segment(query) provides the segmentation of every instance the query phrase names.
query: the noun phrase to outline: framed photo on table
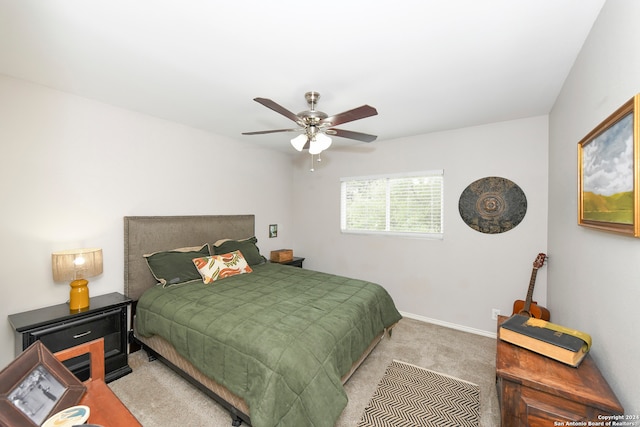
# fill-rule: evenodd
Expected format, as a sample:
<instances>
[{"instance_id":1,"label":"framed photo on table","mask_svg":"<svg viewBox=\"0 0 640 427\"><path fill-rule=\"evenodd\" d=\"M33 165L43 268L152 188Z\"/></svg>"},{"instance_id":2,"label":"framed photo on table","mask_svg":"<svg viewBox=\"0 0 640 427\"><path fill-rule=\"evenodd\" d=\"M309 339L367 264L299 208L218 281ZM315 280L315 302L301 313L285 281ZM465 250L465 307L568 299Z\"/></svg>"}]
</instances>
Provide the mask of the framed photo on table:
<instances>
[{"instance_id":1,"label":"framed photo on table","mask_svg":"<svg viewBox=\"0 0 640 427\"><path fill-rule=\"evenodd\" d=\"M36 341L0 372L0 425L21 426L40 426L50 415L77 404L87 389L40 341Z\"/></svg>"},{"instance_id":2,"label":"framed photo on table","mask_svg":"<svg viewBox=\"0 0 640 427\"><path fill-rule=\"evenodd\" d=\"M578 224L585 227L614 232L636 237L640 237L639 138L640 93L627 102L595 128L578 143L579 194L578 195Z\"/></svg>"}]
</instances>

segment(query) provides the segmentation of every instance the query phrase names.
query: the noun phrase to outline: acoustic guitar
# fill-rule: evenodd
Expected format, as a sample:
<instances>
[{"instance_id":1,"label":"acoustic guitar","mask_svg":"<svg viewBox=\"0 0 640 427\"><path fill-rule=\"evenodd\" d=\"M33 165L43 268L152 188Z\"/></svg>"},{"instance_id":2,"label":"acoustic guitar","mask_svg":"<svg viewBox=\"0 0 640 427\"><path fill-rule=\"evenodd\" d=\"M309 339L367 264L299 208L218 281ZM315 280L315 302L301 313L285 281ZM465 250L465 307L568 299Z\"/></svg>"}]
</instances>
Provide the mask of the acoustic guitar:
<instances>
[{"instance_id":1,"label":"acoustic guitar","mask_svg":"<svg viewBox=\"0 0 640 427\"><path fill-rule=\"evenodd\" d=\"M547 256L543 253L539 253L534 262L527 294L525 301L521 300L515 300L513 307L513 314L520 314L544 320L549 321L550 317L550 313L548 309L538 305L535 301L532 301L532 297L533 293L538 269L542 267Z\"/></svg>"}]
</instances>

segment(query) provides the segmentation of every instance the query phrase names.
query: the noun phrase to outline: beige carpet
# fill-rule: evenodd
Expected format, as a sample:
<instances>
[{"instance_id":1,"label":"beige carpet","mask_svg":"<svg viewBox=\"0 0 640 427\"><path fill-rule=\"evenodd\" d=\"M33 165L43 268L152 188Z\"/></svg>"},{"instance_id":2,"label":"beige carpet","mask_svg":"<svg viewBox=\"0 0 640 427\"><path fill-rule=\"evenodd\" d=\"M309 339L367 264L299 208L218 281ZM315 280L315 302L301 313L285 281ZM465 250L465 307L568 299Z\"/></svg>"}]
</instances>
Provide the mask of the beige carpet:
<instances>
[{"instance_id":1,"label":"beige carpet","mask_svg":"<svg viewBox=\"0 0 640 427\"><path fill-rule=\"evenodd\" d=\"M353 427L357 425L364 411L387 367L395 359L477 384L480 389L480 427L493 427L499 425L499 412L495 384L495 359L496 343L494 339L463 332L410 319L403 319L394 330L392 337L384 339L362 365L345 386L350 401L335 427ZM129 362L134 372L108 384L145 427L201 426L206 427L231 426L230 414L214 401L191 385L158 361L148 362L144 350L130 355Z\"/></svg>"}]
</instances>

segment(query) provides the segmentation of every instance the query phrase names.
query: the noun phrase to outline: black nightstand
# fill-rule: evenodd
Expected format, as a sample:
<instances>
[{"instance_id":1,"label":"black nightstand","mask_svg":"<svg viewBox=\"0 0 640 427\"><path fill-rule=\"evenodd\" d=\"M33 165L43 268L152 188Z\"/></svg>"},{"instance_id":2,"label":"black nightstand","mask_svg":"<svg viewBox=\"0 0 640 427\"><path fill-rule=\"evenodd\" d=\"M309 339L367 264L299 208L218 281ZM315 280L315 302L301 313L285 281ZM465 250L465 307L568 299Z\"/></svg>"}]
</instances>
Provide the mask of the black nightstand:
<instances>
[{"instance_id":1,"label":"black nightstand","mask_svg":"<svg viewBox=\"0 0 640 427\"><path fill-rule=\"evenodd\" d=\"M65 303L21 313L9 315L8 318L15 332L15 352L16 356L39 339L50 351L55 352L103 337L105 349L105 381L108 382L124 376L132 371L128 364L127 352L128 336L128 314L132 300L119 293L112 293L90 298L90 308L84 312L69 314L69 305ZM82 381L89 379L90 367L88 354L64 362L66 366Z\"/></svg>"},{"instance_id":2,"label":"black nightstand","mask_svg":"<svg viewBox=\"0 0 640 427\"><path fill-rule=\"evenodd\" d=\"M303 261L306 259L303 257L293 257L292 260L283 262L280 262L280 264L293 266L296 267L302 268L303 266Z\"/></svg>"}]
</instances>

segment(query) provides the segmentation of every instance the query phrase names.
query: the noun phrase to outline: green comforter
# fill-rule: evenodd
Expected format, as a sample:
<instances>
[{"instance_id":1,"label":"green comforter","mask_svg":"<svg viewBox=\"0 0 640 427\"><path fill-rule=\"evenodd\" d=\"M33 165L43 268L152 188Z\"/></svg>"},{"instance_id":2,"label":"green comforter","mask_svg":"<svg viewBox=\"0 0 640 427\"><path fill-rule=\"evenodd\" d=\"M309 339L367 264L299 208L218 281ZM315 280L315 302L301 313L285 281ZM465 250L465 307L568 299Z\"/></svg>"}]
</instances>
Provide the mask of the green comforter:
<instances>
[{"instance_id":1,"label":"green comforter","mask_svg":"<svg viewBox=\"0 0 640 427\"><path fill-rule=\"evenodd\" d=\"M253 273L233 276L207 285L197 282L165 288L159 286L147 291L139 300L136 318L138 333L144 336L159 335L172 343L179 353L188 359L204 374L214 379L245 400L249 406L252 425L256 427L283 426L333 426L348 402L340 379L361 355L376 335L401 318L390 296L381 286L372 283L278 264L267 263L253 267Z\"/></svg>"}]
</instances>

